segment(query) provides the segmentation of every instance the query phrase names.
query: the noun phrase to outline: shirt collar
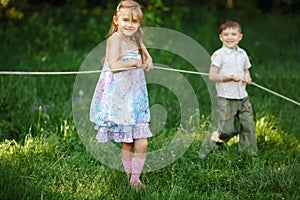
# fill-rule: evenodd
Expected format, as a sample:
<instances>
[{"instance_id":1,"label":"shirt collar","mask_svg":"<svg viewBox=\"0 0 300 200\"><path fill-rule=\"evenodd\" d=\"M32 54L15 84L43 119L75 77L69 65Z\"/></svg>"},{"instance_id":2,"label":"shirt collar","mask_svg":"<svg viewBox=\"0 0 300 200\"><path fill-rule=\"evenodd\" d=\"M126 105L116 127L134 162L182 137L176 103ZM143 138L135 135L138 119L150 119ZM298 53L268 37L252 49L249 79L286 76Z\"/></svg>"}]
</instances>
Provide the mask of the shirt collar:
<instances>
[{"instance_id":1,"label":"shirt collar","mask_svg":"<svg viewBox=\"0 0 300 200\"><path fill-rule=\"evenodd\" d=\"M230 54L234 52L242 52L241 48L240 48L238 45L236 49L231 49L227 47L224 45L223 45L222 49L228 54Z\"/></svg>"}]
</instances>

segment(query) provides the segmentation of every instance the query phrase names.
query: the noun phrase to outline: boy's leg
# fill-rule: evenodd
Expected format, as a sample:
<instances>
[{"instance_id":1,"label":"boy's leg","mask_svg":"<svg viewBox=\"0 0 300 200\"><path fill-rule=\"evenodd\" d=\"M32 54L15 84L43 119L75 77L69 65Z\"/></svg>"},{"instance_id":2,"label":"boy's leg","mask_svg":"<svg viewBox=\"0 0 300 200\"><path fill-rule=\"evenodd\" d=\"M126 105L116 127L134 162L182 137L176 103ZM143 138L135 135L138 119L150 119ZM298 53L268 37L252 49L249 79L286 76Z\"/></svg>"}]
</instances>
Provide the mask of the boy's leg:
<instances>
[{"instance_id":1,"label":"boy's leg","mask_svg":"<svg viewBox=\"0 0 300 200\"><path fill-rule=\"evenodd\" d=\"M218 129L219 135L220 133L219 139L224 141L225 142L229 141L230 139L236 135L237 135L237 130L235 125L237 110L237 104L236 100L230 100L223 98L218 98Z\"/></svg>"},{"instance_id":2,"label":"boy's leg","mask_svg":"<svg viewBox=\"0 0 300 200\"><path fill-rule=\"evenodd\" d=\"M251 104L249 100L249 98L247 98L243 100L241 108L239 115L239 117L241 125L241 130L239 140L239 150L242 151L246 151L250 153L254 156L256 156L258 151L256 139L255 127L253 117L253 113Z\"/></svg>"}]
</instances>

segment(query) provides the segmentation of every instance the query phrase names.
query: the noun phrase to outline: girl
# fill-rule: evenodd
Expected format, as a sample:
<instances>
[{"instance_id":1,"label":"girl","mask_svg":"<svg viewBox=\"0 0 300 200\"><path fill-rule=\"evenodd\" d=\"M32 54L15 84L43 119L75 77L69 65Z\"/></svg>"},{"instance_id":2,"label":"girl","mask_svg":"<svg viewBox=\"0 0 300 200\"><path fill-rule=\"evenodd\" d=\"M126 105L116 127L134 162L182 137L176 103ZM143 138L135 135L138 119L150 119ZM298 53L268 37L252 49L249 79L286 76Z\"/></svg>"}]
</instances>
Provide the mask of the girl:
<instances>
[{"instance_id":1,"label":"girl","mask_svg":"<svg viewBox=\"0 0 300 200\"><path fill-rule=\"evenodd\" d=\"M134 1L130 0L122 0L119 4L114 14L106 46L106 52L104 60L103 70L108 71L101 74L93 96L90 111L90 120L96 124L95 128L97 132L96 138L100 143L112 140L116 142L120 142L122 147L122 162L126 173L129 179L130 184L136 189L146 187L139 179L144 165L148 143L148 138L153 136L148 126L150 119L150 114L148 102L148 93L147 91L144 70L148 72L153 69L152 59L143 43L143 34L141 27L143 20L143 15L140 5ZM142 65L145 66L143 70ZM135 152L133 156L133 149Z\"/></svg>"}]
</instances>

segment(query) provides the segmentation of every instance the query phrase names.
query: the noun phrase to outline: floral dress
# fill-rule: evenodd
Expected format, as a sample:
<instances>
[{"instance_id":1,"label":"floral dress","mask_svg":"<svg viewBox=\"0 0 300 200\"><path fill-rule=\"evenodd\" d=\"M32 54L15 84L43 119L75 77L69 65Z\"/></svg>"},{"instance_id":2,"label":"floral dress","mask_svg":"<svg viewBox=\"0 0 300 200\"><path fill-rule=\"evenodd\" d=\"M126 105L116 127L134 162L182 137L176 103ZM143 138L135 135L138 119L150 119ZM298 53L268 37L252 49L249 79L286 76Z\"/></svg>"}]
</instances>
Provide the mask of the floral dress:
<instances>
[{"instance_id":1,"label":"floral dress","mask_svg":"<svg viewBox=\"0 0 300 200\"><path fill-rule=\"evenodd\" d=\"M100 142L106 142L113 139L116 142L132 143L134 139L153 137L148 125L150 121L150 115L148 99L148 94L146 86L146 81L143 68L131 69L114 73L110 71L108 62L105 60L104 65L93 96L90 109L90 119L95 125L95 129L97 130L96 139ZM124 61L131 59L141 59L141 57L138 50L129 50L126 45L125 41L116 33L119 36L126 50L125 56L121 59Z\"/></svg>"}]
</instances>

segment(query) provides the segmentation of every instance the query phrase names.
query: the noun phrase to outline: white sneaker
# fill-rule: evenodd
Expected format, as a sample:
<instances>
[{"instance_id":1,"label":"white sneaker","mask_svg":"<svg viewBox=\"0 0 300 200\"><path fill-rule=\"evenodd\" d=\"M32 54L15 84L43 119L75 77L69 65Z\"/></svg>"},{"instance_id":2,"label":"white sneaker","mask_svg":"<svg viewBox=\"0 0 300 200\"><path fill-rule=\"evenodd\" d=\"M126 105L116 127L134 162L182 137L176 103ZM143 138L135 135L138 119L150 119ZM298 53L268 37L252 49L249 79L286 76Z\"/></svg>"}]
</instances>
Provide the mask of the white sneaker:
<instances>
[{"instance_id":1,"label":"white sneaker","mask_svg":"<svg viewBox=\"0 0 300 200\"><path fill-rule=\"evenodd\" d=\"M211 136L211 140L215 142L224 143L224 141L220 139L219 138L219 133L216 131L214 131Z\"/></svg>"}]
</instances>

